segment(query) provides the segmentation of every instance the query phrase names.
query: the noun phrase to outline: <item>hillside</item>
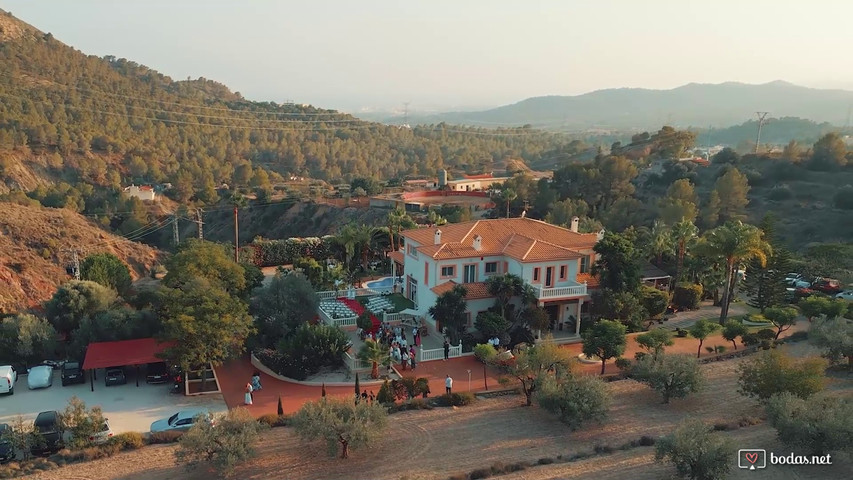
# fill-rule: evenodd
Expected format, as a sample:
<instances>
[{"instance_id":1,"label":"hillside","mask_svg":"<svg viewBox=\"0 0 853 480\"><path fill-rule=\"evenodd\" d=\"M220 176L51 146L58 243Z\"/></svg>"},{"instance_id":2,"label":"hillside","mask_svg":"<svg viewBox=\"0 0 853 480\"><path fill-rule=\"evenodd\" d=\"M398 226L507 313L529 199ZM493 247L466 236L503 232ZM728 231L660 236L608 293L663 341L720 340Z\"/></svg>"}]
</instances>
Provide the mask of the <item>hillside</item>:
<instances>
[{"instance_id":1,"label":"hillside","mask_svg":"<svg viewBox=\"0 0 853 480\"><path fill-rule=\"evenodd\" d=\"M754 117L756 111L770 111L774 117L798 117L841 125L847 122L848 108L853 102L853 91L816 89L799 86L780 81L765 84L755 85L732 82L717 84L690 84L668 90L658 90L635 88L605 89L575 96L549 96L529 98L517 103L479 112L455 112L429 117L425 121L441 121L469 125L493 125L516 126L529 124L534 127L558 130L572 130L598 128L653 129L665 124L681 127L718 127L741 123Z\"/></svg>"},{"instance_id":2,"label":"hillside","mask_svg":"<svg viewBox=\"0 0 853 480\"><path fill-rule=\"evenodd\" d=\"M71 261L70 248L79 249L81 259L89 254L104 252L113 253L129 265L134 279L144 275L159 258L158 251L145 245L129 241L105 232L92 221L65 209L55 209L3 203L0 218L0 298L0 313L33 307L50 298L58 285L69 278L65 268Z\"/></svg>"}]
</instances>

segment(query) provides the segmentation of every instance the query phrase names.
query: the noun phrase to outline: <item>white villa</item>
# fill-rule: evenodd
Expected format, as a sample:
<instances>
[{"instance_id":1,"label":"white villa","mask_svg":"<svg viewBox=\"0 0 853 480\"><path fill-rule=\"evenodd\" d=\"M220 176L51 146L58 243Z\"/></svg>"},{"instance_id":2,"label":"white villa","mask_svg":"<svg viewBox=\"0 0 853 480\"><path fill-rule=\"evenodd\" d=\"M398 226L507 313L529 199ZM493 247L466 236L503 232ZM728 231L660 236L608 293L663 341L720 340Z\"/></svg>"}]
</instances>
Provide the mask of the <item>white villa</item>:
<instances>
[{"instance_id":1,"label":"white villa","mask_svg":"<svg viewBox=\"0 0 853 480\"><path fill-rule=\"evenodd\" d=\"M468 326L472 327L476 316L494 305L495 300L488 292L485 280L491 276L509 273L519 276L534 288L540 305L547 310L552 320L552 330L578 334L580 326L579 318L588 310L589 290L598 286L597 281L589 272L596 258L593 247L603 233L595 234L578 234L578 218L574 217L571 230L527 218L494 219L444 225L439 228L423 228L404 231L405 251L392 252L390 256L394 262L394 276L403 276L403 294L415 303L418 313L432 323L428 311L439 295L462 283L466 287Z\"/></svg>"},{"instance_id":2,"label":"white villa","mask_svg":"<svg viewBox=\"0 0 853 480\"><path fill-rule=\"evenodd\" d=\"M131 185L123 189L124 193L129 196L138 198L144 201L154 201L156 197L153 187L149 186L141 186Z\"/></svg>"}]
</instances>

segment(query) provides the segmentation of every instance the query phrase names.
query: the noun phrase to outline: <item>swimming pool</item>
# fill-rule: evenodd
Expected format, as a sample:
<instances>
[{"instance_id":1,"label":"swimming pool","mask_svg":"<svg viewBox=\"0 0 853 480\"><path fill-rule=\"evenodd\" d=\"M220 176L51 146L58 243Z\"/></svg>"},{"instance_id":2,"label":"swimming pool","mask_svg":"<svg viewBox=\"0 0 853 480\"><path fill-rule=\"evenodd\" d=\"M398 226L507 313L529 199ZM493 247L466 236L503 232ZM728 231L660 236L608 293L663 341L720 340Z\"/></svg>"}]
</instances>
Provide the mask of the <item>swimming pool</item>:
<instances>
[{"instance_id":1,"label":"swimming pool","mask_svg":"<svg viewBox=\"0 0 853 480\"><path fill-rule=\"evenodd\" d=\"M366 282L365 286L368 288L380 288L384 287L388 288L393 286L394 282L394 277L388 276L383 278L367 282Z\"/></svg>"}]
</instances>

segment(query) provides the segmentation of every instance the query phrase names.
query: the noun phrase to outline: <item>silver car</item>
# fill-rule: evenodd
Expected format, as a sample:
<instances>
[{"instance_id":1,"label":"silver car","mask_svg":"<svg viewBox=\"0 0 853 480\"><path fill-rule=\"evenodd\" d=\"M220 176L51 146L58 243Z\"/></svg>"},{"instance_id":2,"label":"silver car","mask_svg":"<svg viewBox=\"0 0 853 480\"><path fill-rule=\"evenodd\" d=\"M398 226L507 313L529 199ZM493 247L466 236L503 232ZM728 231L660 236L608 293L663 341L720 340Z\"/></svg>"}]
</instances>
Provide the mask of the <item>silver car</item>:
<instances>
[{"instance_id":1,"label":"silver car","mask_svg":"<svg viewBox=\"0 0 853 480\"><path fill-rule=\"evenodd\" d=\"M150 432L153 433L168 431L174 431L183 432L189 430L196 421L207 421L213 425L213 420L212 415L206 410L196 409L192 410L181 411L167 418L156 421L151 424Z\"/></svg>"},{"instance_id":2,"label":"silver car","mask_svg":"<svg viewBox=\"0 0 853 480\"><path fill-rule=\"evenodd\" d=\"M28 378L27 380L29 389L46 388L50 387L52 385L53 373L53 367L46 365L34 366L28 370Z\"/></svg>"},{"instance_id":3,"label":"silver car","mask_svg":"<svg viewBox=\"0 0 853 480\"><path fill-rule=\"evenodd\" d=\"M103 444L110 440L114 436L114 432L112 431L107 418L105 419L103 424L99 430L99 431L89 436L89 441L94 444L97 445Z\"/></svg>"}]
</instances>

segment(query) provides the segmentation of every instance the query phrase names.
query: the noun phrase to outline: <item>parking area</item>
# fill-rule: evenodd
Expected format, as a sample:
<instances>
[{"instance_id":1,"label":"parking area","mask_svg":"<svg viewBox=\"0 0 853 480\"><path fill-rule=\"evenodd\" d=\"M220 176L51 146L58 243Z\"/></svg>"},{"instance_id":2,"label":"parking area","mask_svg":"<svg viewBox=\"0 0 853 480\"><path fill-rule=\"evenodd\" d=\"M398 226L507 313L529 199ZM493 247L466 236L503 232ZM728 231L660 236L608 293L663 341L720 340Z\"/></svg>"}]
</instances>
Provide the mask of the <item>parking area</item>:
<instances>
[{"instance_id":1,"label":"parking area","mask_svg":"<svg viewBox=\"0 0 853 480\"><path fill-rule=\"evenodd\" d=\"M28 390L26 374L20 374L13 395L0 395L0 423L10 423L19 414L27 421L33 421L39 412L51 410L63 411L70 398L75 395L86 403L87 407L100 406L110 423L112 430L117 433L128 431L148 432L152 422L169 416L180 410L194 408L210 409L215 412L226 411L226 406L221 394L212 394L189 397L170 393L172 383L150 385L145 383L144 370L140 370L139 388L136 384L136 373L134 368L127 368L127 384L107 387L104 384L104 370L98 370L92 393L89 382L62 387L59 370L53 371L53 386L44 389Z\"/></svg>"}]
</instances>

